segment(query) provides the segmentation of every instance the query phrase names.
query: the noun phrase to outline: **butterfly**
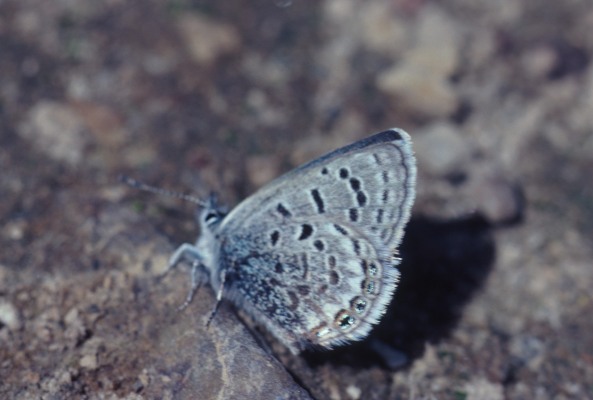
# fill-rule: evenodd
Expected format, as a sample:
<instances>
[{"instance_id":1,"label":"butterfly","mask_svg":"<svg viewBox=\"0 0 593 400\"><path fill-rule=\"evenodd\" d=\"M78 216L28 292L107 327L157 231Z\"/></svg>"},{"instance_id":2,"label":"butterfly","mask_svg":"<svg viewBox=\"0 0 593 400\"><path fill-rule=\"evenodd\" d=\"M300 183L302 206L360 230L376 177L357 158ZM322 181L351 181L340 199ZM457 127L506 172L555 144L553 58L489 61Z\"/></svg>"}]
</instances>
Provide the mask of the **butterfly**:
<instances>
[{"instance_id":1,"label":"butterfly","mask_svg":"<svg viewBox=\"0 0 593 400\"><path fill-rule=\"evenodd\" d=\"M201 232L195 244L183 244L171 255L169 266L173 267L183 260L192 263L193 288L198 288L200 272L206 276L217 297L217 306L223 298L229 300L263 326L294 354L311 347L329 348L365 338L382 316L391 300L398 281L399 248L415 197L416 165L409 134L400 129L391 129L371 136L341 148L303 165L272 181L241 202L229 212L212 196L206 201L200 202L199 221Z\"/></svg>"}]
</instances>

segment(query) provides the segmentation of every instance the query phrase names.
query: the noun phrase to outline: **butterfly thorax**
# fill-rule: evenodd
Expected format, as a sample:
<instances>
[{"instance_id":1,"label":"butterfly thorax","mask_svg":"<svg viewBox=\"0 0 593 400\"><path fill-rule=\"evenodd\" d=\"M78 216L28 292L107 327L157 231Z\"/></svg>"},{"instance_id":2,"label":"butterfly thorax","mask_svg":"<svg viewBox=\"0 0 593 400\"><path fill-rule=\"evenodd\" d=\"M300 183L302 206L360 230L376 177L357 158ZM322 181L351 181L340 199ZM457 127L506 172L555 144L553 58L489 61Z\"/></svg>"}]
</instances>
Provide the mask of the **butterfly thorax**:
<instances>
[{"instance_id":1,"label":"butterfly thorax","mask_svg":"<svg viewBox=\"0 0 593 400\"><path fill-rule=\"evenodd\" d=\"M207 271L209 275L209 282L213 289L217 291L221 283L219 263L219 258L221 242L219 236L220 226L222 221L226 215L226 209L218 205L215 197L211 195L208 205L199 211L198 219L200 226L200 236L196 242L195 246L201 256L201 264Z\"/></svg>"}]
</instances>

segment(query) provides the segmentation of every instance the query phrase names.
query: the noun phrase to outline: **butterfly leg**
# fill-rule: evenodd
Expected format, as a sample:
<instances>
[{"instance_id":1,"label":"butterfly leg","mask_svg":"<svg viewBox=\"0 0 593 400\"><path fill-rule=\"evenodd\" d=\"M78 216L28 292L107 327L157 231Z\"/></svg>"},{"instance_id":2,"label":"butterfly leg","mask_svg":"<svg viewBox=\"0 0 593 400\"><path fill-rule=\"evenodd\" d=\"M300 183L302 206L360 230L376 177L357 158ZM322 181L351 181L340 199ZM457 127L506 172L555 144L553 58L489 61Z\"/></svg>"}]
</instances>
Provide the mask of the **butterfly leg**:
<instances>
[{"instance_id":1,"label":"butterfly leg","mask_svg":"<svg viewBox=\"0 0 593 400\"><path fill-rule=\"evenodd\" d=\"M162 275L166 275L180 262L184 259L191 260L192 262L192 267L194 262L200 263L202 261L202 257L197 248L197 247L192 244L186 243L178 247L169 260L167 268ZM193 275L193 268L192 273Z\"/></svg>"},{"instance_id":2,"label":"butterfly leg","mask_svg":"<svg viewBox=\"0 0 593 400\"><path fill-rule=\"evenodd\" d=\"M220 286L216 294L216 303L210 315L206 324L207 328L208 327L215 316L217 312L220 303L222 299L222 296L226 278L226 272L224 269L221 273L221 279Z\"/></svg>"},{"instance_id":3,"label":"butterfly leg","mask_svg":"<svg viewBox=\"0 0 593 400\"><path fill-rule=\"evenodd\" d=\"M191 277L191 284L192 282L191 288L187 296L185 301L182 305L178 307L178 311L184 310L191 302L197 291L201 285L201 280L199 277L199 273L200 261L196 259L192 262Z\"/></svg>"},{"instance_id":4,"label":"butterfly leg","mask_svg":"<svg viewBox=\"0 0 593 400\"><path fill-rule=\"evenodd\" d=\"M184 302L178 309L180 311L184 310L191 302L195 294L201 285L200 273L200 267L202 263L202 257L196 246L186 243L178 247L169 260L167 268L161 276L165 276L178 264L182 261L185 260L191 261L192 265L191 272L191 288Z\"/></svg>"}]
</instances>

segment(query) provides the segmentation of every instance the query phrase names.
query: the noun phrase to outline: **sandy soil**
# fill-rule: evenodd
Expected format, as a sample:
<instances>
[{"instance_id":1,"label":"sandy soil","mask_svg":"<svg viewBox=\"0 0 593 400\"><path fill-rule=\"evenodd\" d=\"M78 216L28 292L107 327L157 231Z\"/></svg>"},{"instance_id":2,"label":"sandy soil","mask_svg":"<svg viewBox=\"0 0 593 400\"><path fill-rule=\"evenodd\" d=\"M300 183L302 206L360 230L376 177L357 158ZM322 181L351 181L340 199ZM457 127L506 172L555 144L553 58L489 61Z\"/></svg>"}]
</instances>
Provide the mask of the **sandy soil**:
<instances>
[{"instance_id":1,"label":"sandy soil","mask_svg":"<svg viewBox=\"0 0 593 400\"><path fill-rule=\"evenodd\" d=\"M593 399L593 235L593 10L589 1L377 0L156 1L3 0L0 9L0 398L29 399L468 399ZM122 173L165 188L204 196L215 190L231 206L274 177L329 150L392 126L404 127L413 138L419 168L417 200L402 248L402 281L387 315L367 340L329 352L308 352L295 357L230 304L223 303L210 328L204 326L215 302L211 289L203 287L187 309L177 312L189 289L190 279L183 267L162 278L168 256L178 244L193 241L198 233L191 204L138 192L117 182Z\"/></svg>"}]
</instances>

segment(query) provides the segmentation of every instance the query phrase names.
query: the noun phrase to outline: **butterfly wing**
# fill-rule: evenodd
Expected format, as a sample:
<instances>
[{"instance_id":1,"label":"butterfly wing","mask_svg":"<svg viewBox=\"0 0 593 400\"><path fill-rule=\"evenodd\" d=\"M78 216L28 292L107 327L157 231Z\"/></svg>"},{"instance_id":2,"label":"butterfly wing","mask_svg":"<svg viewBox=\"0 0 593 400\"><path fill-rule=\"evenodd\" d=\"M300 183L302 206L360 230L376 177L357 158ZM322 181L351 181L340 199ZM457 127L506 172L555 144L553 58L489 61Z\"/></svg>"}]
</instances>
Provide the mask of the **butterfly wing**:
<instances>
[{"instance_id":1,"label":"butterfly wing","mask_svg":"<svg viewBox=\"0 0 593 400\"><path fill-rule=\"evenodd\" d=\"M393 129L375 135L335 151L294 170L267 185L240 204L223 220L220 230L221 242L218 267L226 274L226 295L250 313L295 353L310 344L328 347L364 337L380 317L391 298L397 282L397 261L394 257L413 203L416 168L409 136L404 131Z\"/></svg>"}]
</instances>

